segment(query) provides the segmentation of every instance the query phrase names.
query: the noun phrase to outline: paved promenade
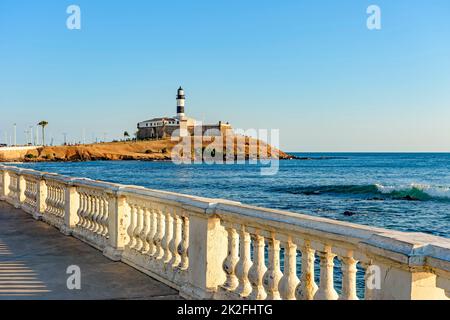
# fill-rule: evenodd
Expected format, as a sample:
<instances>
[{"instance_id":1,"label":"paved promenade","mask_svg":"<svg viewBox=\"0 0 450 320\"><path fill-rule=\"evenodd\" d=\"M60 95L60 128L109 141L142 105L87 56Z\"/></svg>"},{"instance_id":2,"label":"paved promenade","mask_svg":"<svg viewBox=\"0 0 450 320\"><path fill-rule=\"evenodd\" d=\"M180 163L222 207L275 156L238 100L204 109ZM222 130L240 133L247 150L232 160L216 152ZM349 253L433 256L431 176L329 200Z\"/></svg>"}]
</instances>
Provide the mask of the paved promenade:
<instances>
[{"instance_id":1,"label":"paved promenade","mask_svg":"<svg viewBox=\"0 0 450 320\"><path fill-rule=\"evenodd\" d=\"M72 237L66 237L54 228L42 222L34 220L31 216L0 200L0 300L5 299L179 299L178 292L142 273L120 262L113 262L103 256L101 252ZM67 268L72 265L79 266L81 271L81 290L68 290L67 285L67 280L70 275L66 273Z\"/></svg>"}]
</instances>

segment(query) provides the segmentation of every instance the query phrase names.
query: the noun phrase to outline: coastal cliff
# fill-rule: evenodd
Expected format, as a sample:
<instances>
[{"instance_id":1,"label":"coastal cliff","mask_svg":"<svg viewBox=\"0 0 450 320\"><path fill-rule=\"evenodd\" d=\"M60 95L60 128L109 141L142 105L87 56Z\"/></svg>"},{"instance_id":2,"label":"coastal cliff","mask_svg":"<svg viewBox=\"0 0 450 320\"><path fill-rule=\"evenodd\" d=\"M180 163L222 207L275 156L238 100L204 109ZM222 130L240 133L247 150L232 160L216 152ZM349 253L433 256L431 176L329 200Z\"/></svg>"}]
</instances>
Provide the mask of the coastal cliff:
<instances>
[{"instance_id":1,"label":"coastal cliff","mask_svg":"<svg viewBox=\"0 0 450 320\"><path fill-rule=\"evenodd\" d=\"M162 140L134 141L102 143L81 145L57 146L50 146L40 147L12 156L6 151L0 151L0 161L42 162L43 161L83 161L106 160L136 160L159 161L166 161L171 160L172 149L180 142L167 139ZM244 145L234 142L234 153L244 155L246 159L253 158L269 158L272 154L272 150L277 150L279 155L279 159L292 159L294 157L279 150L275 149L261 141L246 137ZM202 152L207 148L214 152L218 151L211 144L211 139L204 138L202 142ZM251 152L250 144L257 146L257 156ZM192 146L192 154L195 154ZM225 145L223 151L225 154Z\"/></svg>"}]
</instances>

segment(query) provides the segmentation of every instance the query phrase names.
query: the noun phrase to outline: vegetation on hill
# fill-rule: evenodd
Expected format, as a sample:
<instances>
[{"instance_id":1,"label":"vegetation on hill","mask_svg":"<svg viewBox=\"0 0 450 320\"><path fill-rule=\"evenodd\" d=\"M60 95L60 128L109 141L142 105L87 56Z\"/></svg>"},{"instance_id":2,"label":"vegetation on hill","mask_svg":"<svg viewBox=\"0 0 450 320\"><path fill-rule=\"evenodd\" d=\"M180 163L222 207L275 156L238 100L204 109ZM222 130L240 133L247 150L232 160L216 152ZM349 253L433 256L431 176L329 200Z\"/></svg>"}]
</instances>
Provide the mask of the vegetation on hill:
<instances>
[{"instance_id":1,"label":"vegetation on hill","mask_svg":"<svg viewBox=\"0 0 450 320\"><path fill-rule=\"evenodd\" d=\"M56 146L45 146L29 151L19 159L13 159L16 161L37 162L35 161L80 161L103 160L140 160L157 161L172 160L172 149L178 145L177 150L179 149L179 141L172 141L168 139L162 140L114 142L80 145ZM238 154L246 159L264 158L268 158L272 156L272 147L261 141L246 137L244 143L238 143L235 139L233 145L235 159ZM194 142L192 137L191 144L191 159L200 159L202 154L210 154L214 157L217 154L222 154L224 158L226 154L226 144L223 142L223 150L217 150L217 145L213 140L219 138L204 138L202 142L198 141L197 145L201 144L201 149L198 147L194 150ZM280 159L291 159L293 157L281 151L277 150ZM179 154L184 157L182 150ZM276 155L274 150L273 154Z\"/></svg>"}]
</instances>

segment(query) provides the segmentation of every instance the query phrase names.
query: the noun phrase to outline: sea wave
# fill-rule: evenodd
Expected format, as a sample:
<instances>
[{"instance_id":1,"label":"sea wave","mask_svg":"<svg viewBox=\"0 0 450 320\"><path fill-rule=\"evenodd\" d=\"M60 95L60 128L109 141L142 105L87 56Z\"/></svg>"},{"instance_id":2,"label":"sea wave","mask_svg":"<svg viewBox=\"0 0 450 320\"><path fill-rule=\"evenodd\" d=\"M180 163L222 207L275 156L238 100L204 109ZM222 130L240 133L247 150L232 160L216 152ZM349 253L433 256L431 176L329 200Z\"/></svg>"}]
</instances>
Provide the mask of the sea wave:
<instances>
[{"instance_id":1,"label":"sea wave","mask_svg":"<svg viewBox=\"0 0 450 320\"><path fill-rule=\"evenodd\" d=\"M435 186L424 184L420 184L414 183L402 185L385 185L377 183L376 184L360 185L333 185L311 186L303 186L274 188L274 191L280 192L284 192L292 194L315 195L353 195L363 197L365 197L370 200L387 200L391 199L396 200L423 201L450 201L450 187L442 186Z\"/></svg>"}]
</instances>

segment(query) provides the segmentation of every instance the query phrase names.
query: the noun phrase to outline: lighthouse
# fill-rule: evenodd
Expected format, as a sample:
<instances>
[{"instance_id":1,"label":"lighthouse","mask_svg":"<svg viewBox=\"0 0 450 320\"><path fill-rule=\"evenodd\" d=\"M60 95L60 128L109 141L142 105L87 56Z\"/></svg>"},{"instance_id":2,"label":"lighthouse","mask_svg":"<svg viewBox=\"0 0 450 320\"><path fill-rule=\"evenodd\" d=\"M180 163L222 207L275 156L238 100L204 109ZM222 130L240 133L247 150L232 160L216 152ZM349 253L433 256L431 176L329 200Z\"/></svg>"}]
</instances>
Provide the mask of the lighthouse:
<instances>
[{"instance_id":1,"label":"lighthouse","mask_svg":"<svg viewBox=\"0 0 450 320\"><path fill-rule=\"evenodd\" d=\"M177 118L180 120L185 118L184 108L185 106L185 96L183 88L180 86L177 93Z\"/></svg>"}]
</instances>

